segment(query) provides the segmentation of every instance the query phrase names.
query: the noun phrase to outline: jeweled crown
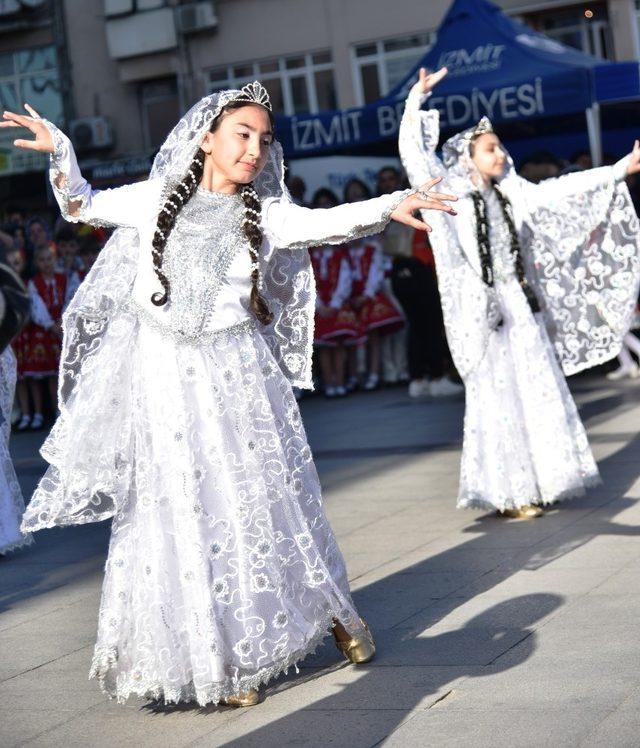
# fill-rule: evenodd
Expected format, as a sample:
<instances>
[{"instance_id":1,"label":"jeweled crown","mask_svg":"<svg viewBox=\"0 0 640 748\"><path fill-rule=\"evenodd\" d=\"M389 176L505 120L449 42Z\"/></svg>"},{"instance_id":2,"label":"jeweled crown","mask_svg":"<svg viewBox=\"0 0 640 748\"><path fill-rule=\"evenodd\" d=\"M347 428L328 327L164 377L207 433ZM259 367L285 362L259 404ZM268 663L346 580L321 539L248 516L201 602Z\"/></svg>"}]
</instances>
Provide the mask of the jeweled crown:
<instances>
[{"instance_id":1,"label":"jeweled crown","mask_svg":"<svg viewBox=\"0 0 640 748\"><path fill-rule=\"evenodd\" d=\"M272 111L272 107L268 93L259 81L254 81L254 82L246 85L240 90L240 94L232 99L235 101L245 101L249 103L254 103L264 107L270 112Z\"/></svg>"}]
</instances>

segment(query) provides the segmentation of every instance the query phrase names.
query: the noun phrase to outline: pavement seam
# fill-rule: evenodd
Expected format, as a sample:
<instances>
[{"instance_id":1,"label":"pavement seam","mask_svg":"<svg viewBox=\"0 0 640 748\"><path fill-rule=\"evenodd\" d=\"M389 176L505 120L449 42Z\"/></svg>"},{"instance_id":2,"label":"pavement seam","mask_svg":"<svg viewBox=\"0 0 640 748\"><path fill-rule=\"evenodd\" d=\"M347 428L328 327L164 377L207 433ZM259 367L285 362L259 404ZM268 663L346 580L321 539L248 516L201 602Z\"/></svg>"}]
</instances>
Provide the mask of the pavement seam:
<instances>
[{"instance_id":1,"label":"pavement seam","mask_svg":"<svg viewBox=\"0 0 640 748\"><path fill-rule=\"evenodd\" d=\"M5 683L21 676L39 669L40 668L63 659L68 656L89 648L93 648L94 644L88 644L65 653L60 656L34 666L2 680L1 683Z\"/></svg>"}]
</instances>

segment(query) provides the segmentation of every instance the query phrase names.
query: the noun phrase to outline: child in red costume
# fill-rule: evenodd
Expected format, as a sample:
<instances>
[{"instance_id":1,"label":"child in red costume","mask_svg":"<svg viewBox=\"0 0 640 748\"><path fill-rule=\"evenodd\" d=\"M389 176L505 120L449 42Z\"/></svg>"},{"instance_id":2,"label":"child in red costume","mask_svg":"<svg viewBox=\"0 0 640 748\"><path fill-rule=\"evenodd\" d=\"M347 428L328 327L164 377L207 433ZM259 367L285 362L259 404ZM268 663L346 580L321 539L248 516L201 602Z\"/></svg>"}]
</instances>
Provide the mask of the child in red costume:
<instances>
[{"instance_id":1,"label":"child in red costume","mask_svg":"<svg viewBox=\"0 0 640 748\"><path fill-rule=\"evenodd\" d=\"M312 248L310 252L317 290L314 343L318 349L325 393L326 397L345 396L346 392L344 380L345 356L345 344L357 342L359 327L357 317L347 302L351 293L351 273L348 254L345 248L327 245L322 247Z\"/></svg>"},{"instance_id":2,"label":"child in red costume","mask_svg":"<svg viewBox=\"0 0 640 748\"><path fill-rule=\"evenodd\" d=\"M383 291L384 275L384 259L380 243L374 237L351 242L348 247L352 277L352 289L351 304L358 317L361 336L367 338L368 352L368 375L364 385L365 390L374 390L380 382L381 356L381 337L399 331L404 325L404 314Z\"/></svg>"},{"instance_id":3,"label":"child in red costume","mask_svg":"<svg viewBox=\"0 0 640 748\"><path fill-rule=\"evenodd\" d=\"M33 406L33 417L28 410L23 410L23 416L17 430L31 429L36 430L43 426L43 381L46 382L53 407L57 405L57 380L62 331L61 320L63 311L69 299L69 284L66 274L55 271L55 258L53 250L48 247L42 247L36 250L35 257L36 273L28 285L32 306L32 318L27 330L27 344L22 366L23 374L26 379Z\"/></svg>"}]
</instances>

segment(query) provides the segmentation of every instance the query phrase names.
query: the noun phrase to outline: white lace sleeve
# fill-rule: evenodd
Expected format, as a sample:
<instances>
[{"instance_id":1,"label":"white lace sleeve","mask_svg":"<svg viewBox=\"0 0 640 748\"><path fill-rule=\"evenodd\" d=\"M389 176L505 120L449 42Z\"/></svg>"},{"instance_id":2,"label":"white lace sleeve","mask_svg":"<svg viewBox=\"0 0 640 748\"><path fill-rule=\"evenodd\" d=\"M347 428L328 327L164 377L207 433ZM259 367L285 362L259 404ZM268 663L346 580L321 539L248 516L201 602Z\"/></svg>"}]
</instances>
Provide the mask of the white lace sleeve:
<instances>
[{"instance_id":1,"label":"white lace sleeve","mask_svg":"<svg viewBox=\"0 0 640 748\"><path fill-rule=\"evenodd\" d=\"M49 329L53 326L54 322L43 300L32 281L29 281L28 290L31 302L31 320L37 325L46 329Z\"/></svg>"},{"instance_id":2,"label":"white lace sleeve","mask_svg":"<svg viewBox=\"0 0 640 748\"><path fill-rule=\"evenodd\" d=\"M590 169L561 176L556 178L548 179L536 184L514 174L508 180L513 183L523 201L523 206L530 215L541 209L558 210L564 211L564 207L561 203L567 198L579 197L602 187L613 186L625 179L629 156L619 160L615 165Z\"/></svg>"},{"instance_id":3,"label":"white lace sleeve","mask_svg":"<svg viewBox=\"0 0 640 748\"><path fill-rule=\"evenodd\" d=\"M337 284L329 306L335 309L340 309L344 304L350 295L351 291L352 283L351 271L347 260L344 257L341 261L340 270Z\"/></svg>"},{"instance_id":4,"label":"white lace sleeve","mask_svg":"<svg viewBox=\"0 0 640 748\"><path fill-rule=\"evenodd\" d=\"M326 209L311 209L298 206L285 198L272 198L264 201L262 211L262 224L271 245L280 248L301 249L324 244L341 244L355 239L380 233L389 222L391 214L411 191L405 190L367 200Z\"/></svg>"},{"instance_id":5,"label":"white lace sleeve","mask_svg":"<svg viewBox=\"0 0 640 748\"><path fill-rule=\"evenodd\" d=\"M439 114L438 110L421 111L422 103L428 98L413 92L408 96L399 132L399 149L402 162L412 187L419 187L430 179L439 176L446 177L445 167L435 153L439 138Z\"/></svg>"},{"instance_id":6,"label":"white lace sleeve","mask_svg":"<svg viewBox=\"0 0 640 748\"><path fill-rule=\"evenodd\" d=\"M117 188L102 190L94 190L81 174L73 147L68 137L51 123L45 120L54 142L54 151L50 160L50 181L62 214L65 219L72 222L81 222L96 226L121 226L136 227L149 218L152 213L158 211L163 183L162 179L147 180Z\"/></svg>"}]
</instances>

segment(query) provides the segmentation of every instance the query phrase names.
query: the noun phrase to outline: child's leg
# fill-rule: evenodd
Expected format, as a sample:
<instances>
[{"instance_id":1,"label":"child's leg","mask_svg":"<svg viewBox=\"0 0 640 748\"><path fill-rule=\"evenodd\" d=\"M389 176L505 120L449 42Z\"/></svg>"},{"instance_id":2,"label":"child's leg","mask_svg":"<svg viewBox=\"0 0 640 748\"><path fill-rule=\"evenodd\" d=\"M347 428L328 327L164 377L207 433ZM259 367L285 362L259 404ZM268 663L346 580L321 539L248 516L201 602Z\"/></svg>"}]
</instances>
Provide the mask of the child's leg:
<instances>
[{"instance_id":1,"label":"child's leg","mask_svg":"<svg viewBox=\"0 0 640 748\"><path fill-rule=\"evenodd\" d=\"M47 384L49 391L50 398L52 406L54 413L57 412L57 399L58 379L57 375L55 375L47 378Z\"/></svg>"},{"instance_id":2,"label":"child's leg","mask_svg":"<svg viewBox=\"0 0 640 748\"><path fill-rule=\"evenodd\" d=\"M358 346L353 345L349 346L348 355L348 364L349 376L357 381L358 375Z\"/></svg>"},{"instance_id":3,"label":"child's leg","mask_svg":"<svg viewBox=\"0 0 640 748\"><path fill-rule=\"evenodd\" d=\"M381 339L378 331L372 331L369 335L368 348L369 346L369 374L374 374L379 376L381 363Z\"/></svg>"},{"instance_id":4,"label":"child's leg","mask_svg":"<svg viewBox=\"0 0 640 748\"><path fill-rule=\"evenodd\" d=\"M31 412L28 384L25 378L18 380L16 389L19 406L23 416L30 416Z\"/></svg>"},{"instance_id":5,"label":"child's leg","mask_svg":"<svg viewBox=\"0 0 640 748\"><path fill-rule=\"evenodd\" d=\"M629 349L626 345L626 336L622 348L618 355L618 359L622 368L629 368L633 367L635 363L629 351Z\"/></svg>"},{"instance_id":6,"label":"child's leg","mask_svg":"<svg viewBox=\"0 0 640 748\"><path fill-rule=\"evenodd\" d=\"M33 409L34 415L42 415L43 409L43 385L42 380L31 377L27 378L29 391L33 405Z\"/></svg>"},{"instance_id":7,"label":"child's leg","mask_svg":"<svg viewBox=\"0 0 640 748\"><path fill-rule=\"evenodd\" d=\"M345 383L345 349L343 345L339 344L332 350L332 363L333 381L336 386L343 387Z\"/></svg>"},{"instance_id":8,"label":"child's leg","mask_svg":"<svg viewBox=\"0 0 640 748\"><path fill-rule=\"evenodd\" d=\"M329 346L319 346L319 358L324 388L331 387L335 385L333 368L332 364L333 352Z\"/></svg>"},{"instance_id":9,"label":"child's leg","mask_svg":"<svg viewBox=\"0 0 640 748\"><path fill-rule=\"evenodd\" d=\"M640 359L640 340L632 333L630 332L625 335L623 342L623 350L625 350L625 347L629 349Z\"/></svg>"}]
</instances>

